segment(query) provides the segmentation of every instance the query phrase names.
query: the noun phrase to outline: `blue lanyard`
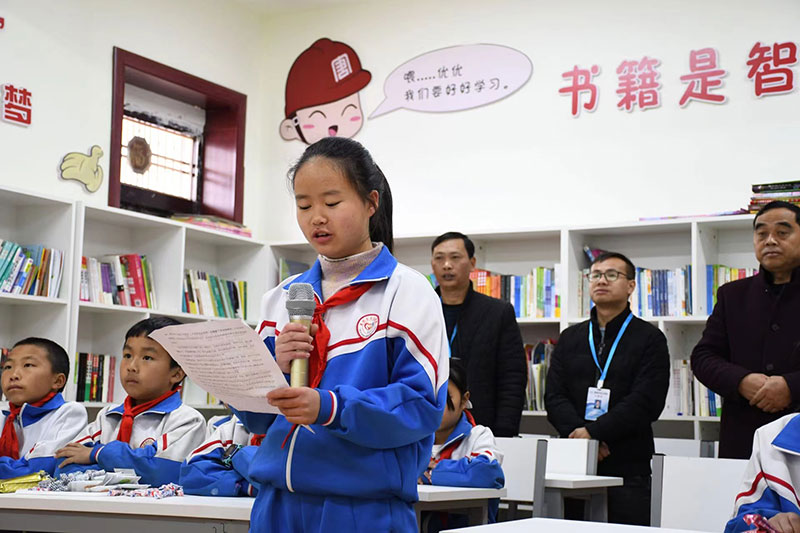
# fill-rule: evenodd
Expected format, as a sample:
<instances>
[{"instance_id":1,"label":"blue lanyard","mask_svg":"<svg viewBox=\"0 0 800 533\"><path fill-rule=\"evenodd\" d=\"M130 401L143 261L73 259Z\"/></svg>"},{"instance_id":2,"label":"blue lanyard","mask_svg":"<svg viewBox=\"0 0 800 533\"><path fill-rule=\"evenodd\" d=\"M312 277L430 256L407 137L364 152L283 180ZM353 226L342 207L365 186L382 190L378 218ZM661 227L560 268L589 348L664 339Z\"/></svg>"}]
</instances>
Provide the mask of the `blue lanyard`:
<instances>
[{"instance_id":1,"label":"blue lanyard","mask_svg":"<svg viewBox=\"0 0 800 533\"><path fill-rule=\"evenodd\" d=\"M458 330L458 325L456 324L451 335L449 342L450 351L450 355L452 358L452 345Z\"/></svg>"},{"instance_id":2,"label":"blue lanyard","mask_svg":"<svg viewBox=\"0 0 800 533\"><path fill-rule=\"evenodd\" d=\"M620 330L611 348L604 368L601 369L597 355L595 346L593 342L593 329L591 321L589 325L589 343L592 355L597 368L602 371L596 387L602 388L612 359L618 344L633 316L630 312L620 329Z\"/></svg>"}]
</instances>

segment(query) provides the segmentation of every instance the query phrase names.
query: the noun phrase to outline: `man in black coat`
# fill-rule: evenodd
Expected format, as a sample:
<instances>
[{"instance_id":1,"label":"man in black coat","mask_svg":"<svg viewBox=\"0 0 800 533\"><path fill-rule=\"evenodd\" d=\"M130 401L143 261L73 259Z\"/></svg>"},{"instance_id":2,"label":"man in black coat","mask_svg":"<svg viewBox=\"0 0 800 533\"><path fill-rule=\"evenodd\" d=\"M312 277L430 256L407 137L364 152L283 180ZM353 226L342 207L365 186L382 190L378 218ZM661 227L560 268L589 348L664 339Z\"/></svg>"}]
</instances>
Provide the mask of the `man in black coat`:
<instances>
[{"instance_id":1,"label":"man in black coat","mask_svg":"<svg viewBox=\"0 0 800 533\"><path fill-rule=\"evenodd\" d=\"M474 244L467 236L456 232L448 232L436 238L433 243L431 264L438 283L437 292L441 297L452 359L459 359L466 369L472 407L471 412L477 423L489 427L495 436L508 437L517 435L525 399L525 388L527 381L526 358L520 332L512 304L474 292L469 275L475 265Z\"/></svg>"},{"instance_id":2,"label":"man in black coat","mask_svg":"<svg viewBox=\"0 0 800 533\"><path fill-rule=\"evenodd\" d=\"M608 488L608 522L644 525L650 524L651 457L654 452L652 422L658 419L665 403L670 377L670 360L665 336L658 328L632 315L628 300L636 286L634 265L622 254L604 253L593 262L589 276L591 300L595 303L590 319L563 330L552 356L547 377L545 403L549 420L562 437L600 440L598 474L623 477L624 486Z\"/></svg>"},{"instance_id":3,"label":"man in black coat","mask_svg":"<svg viewBox=\"0 0 800 533\"><path fill-rule=\"evenodd\" d=\"M753 435L756 429L795 410L800 403L800 208L790 203L776 201L763 206L754 219L754 243L755 255L761 266L758 275L728 283L719 288L716 302L700 341L693 350L691 362L695 376L710 389L724 397L721 422L719 457L747 459L751 456Z\"/></svg>"}]
</instances>

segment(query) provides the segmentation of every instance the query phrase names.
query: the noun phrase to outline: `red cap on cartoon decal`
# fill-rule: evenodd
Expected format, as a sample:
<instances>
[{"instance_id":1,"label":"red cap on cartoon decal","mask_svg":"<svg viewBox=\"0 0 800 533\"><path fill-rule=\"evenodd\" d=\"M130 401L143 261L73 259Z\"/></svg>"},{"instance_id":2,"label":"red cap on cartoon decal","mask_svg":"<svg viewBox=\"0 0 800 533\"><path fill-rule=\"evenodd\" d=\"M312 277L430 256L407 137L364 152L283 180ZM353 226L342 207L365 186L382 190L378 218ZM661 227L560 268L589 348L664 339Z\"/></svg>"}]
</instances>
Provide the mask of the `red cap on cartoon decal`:
<instances>
[{"instance_id":1,"label":"red cap on cartoon decal","mask_svg":"<svg viewBox=\"0 0 800 533\"><path fill-rule=\"evenodd\" d=\"M354 50L345 43L323 38L318 40L298 56L290 70L286 81L285 113L286 119L300 109L329 103L342 99L363 89L371 81L371 72L362 69L360 61Z\"/></svg>"}]
</instances>

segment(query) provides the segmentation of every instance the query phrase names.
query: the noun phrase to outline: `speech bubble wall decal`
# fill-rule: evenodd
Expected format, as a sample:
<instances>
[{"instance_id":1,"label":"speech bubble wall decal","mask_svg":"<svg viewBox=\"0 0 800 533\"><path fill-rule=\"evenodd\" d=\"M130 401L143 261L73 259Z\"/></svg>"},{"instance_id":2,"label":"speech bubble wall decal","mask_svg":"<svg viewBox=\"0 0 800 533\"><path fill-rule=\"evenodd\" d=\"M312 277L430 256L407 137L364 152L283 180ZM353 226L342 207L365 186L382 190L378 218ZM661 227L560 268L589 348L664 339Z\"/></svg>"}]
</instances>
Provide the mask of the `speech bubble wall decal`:
<instances>
[{"instance_id":1,"label":"speech bubble wall decal","mask_svg":"<svg viewBox=\"0 0 800 533\"><path fill-rule=\"evenodd\" d=\"M401 108L426 112L449 112L469 109L489 104L509 96L524 86L531 77L533 68L531 60L522 52L505 46L492 44L475 44L454 46L431 51L416 57L397 67L387 78L384 84L385 98L369 117L371 119Z\"/></svg>"}]
</instances>

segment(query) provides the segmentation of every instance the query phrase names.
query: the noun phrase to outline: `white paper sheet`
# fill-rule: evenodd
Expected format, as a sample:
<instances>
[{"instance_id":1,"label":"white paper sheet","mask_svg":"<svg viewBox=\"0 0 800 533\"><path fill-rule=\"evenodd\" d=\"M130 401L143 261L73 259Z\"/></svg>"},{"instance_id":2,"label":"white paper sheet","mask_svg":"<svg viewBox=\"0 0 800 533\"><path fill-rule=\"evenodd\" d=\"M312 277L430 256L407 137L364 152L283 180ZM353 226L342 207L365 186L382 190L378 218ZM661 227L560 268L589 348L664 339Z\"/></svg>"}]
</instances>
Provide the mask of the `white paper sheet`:
<instances>
[{"instance_id":1,"label":"white paper sheet","mask_svg":"<svg viewBox=\"0 0 800 533\"><path fill-rule=\"evenodd\" d=\"M289 386L283 374L261 338L241 320L231 319L170 326L155 331L149 336L162 345L182 368L192 381L210 394L240 410L265 413L279 413L278 409L267 403L266 394L274 389Z\"/></svg>"}]
</instances>

